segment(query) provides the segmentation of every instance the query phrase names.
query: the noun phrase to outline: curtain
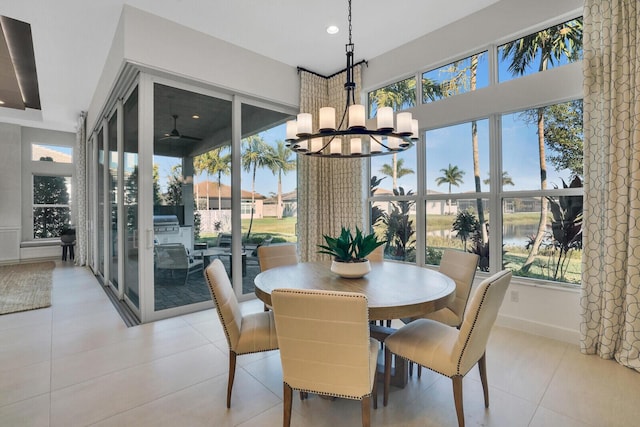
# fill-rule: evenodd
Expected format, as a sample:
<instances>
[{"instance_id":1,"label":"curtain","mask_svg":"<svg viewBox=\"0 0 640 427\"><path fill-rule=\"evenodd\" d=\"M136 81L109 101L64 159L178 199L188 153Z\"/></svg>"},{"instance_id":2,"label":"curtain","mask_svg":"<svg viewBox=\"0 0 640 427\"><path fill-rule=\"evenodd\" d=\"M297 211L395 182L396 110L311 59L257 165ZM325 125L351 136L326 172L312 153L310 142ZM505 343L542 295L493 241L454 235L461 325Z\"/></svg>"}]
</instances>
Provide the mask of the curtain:
<instances>
[{"instance_id":1,"label":"curtain","mask_svg":"<svg viewBox=\"0 0 640 427\"><path fill-rule=\"evenodd\" d=\"M636 78L640 74L638 0L586 0L584 11L584 148L585 168L584 239L581 308L582 312L581 333L581 352L609 359L614 358L621 364L640 371L640 117L640 89Z\"/></svg>"},{"instance_id":2,"label":"curtain","mask_svg":"<svg viewBox=\"0 0 640 427\"><path fill-rule=\"evenodd\" d=\"M81 266L87 264L87 203L86 199L87 195L86 164L86 113L82 112L78 120L76 135L75 160L75 169L74 202L76 205L77 214L76 229L76 241L75 264Z\"/></svg>"},{"instance_id":3,"label":"curtain","mask_svg":"<svg viewBox=\"0 0 640 427\"><path fill-rule=\"evenodd\" d=\"M298 236L301 261L315 261L329 257L317 253L317 244L324 244L323 234L335 235L339 234L341 226L364 229L363 189L364 159L334 159L313 157L298 155ZM333 106L336 110L336 124L340 123L346 101L346 92L344 88L345 72L326 78L300 69L301 86L300 93L300 112L310 112L313 116L314 129L318 128L318 111L321 106ZM361 79L361 64L354 67L354 81L356 85L355 100L360 98L359 90Z\"/></svg>"}]
</instances>

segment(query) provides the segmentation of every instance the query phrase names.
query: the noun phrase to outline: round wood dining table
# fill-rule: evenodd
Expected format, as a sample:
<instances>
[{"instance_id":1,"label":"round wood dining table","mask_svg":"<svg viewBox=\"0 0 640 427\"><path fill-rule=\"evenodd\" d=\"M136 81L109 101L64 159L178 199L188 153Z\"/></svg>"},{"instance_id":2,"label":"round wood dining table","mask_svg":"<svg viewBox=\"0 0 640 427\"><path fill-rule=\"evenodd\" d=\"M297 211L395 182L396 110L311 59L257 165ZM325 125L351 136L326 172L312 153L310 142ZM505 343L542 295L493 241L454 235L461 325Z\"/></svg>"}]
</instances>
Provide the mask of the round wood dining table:
<instances>
[{"instance_id":1,"label":"round wood dining table","mask_svg":"<svg viewBox=\"0 0 640 427\"><path fill-rule=\"evenodd\" d=\"M383 261L385 262L371 262L371 271L362 278L354 279L342 278L330 270L330 262L313 262L277 267L258 274L255 278L255 292L258 298L266 304L271 306L271 292L278 288L312 289L362 293L368 298L369 320L384 320L418 316L438 310L446 306L455 293L455 282L447 276L437 271L410 264Z\"/></svg>"}]
</instances>

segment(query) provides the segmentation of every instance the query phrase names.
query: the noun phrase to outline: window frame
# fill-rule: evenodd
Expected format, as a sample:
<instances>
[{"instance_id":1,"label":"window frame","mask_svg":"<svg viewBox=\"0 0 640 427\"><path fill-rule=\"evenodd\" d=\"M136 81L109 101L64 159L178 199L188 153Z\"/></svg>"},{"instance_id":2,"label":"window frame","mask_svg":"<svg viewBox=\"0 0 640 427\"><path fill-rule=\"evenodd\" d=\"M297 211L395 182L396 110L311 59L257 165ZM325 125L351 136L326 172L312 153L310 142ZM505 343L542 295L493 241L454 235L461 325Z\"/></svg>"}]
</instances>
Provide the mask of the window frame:
<instances>
[{"instance_id":1,"label":"window frame","mask_svg":"<svg viewBox=\"0 0 640 427\"><path fill-rule=\"evenodd\" d=\"M426 244L425 202L436 199L469 199L469 194L445 194L441 196L427 195L426 186L426 149L424 145L425 131L483 119L489 119L490 171L491 176L501 176L502 163L501 152L502 137L501 120L502 115L543 106L562 103L582 98L582 60L551 69L544 73L538 73L501 83L497 82L498 68L497 47L505 43L565 22L582 17L578 11L574 14L561 16L556 19L492 41L484 46L477 46L452 58L465 58L474 52L489 51L489 85L481 90L461 94L449 98L446 102L421 104L410 110L421 123L420 140L414 148L418 166L418 189L412 197L416 207L416 256L419 265L424 265ZM571 189L555 189L520 191L503 190L501 185L493 185L485 192L473 194L473 198L487 198L492 223L503 223L502 207L504 199L535 196L579 195L584 197L583 188ZM516 282L573 289L580 285L522 277L515 277ZM392 195L372 196L367 195L367 207L378 201L388 202L401 199ZM501 250L502 226L498 237L490 239L490 254L499 254ZM491 256L490 273L502 269L502 257ZM451 57L434 62L424 69L436 69L453 61ZM368 100L368 93L381 86L377 84L371 90L362 91L367 95L361 98ZM376 174L371 168L371 163L367 161L369 177ZM422 76L421 69L414 75ZM416 93L417 99L421 99L422 94ZM479 272L479 278L486 273Z\"/></svg>"},{"instance_id":2,"label":"window frame","mask_svg":"<svg viewBox=\"0 0 640 427\"><path fill-rule=\"evenodd\" d=\"M64 208L68 209L69 215L69 224L73 224L73 181L72 183L73 176L70 174L56 174L35 172L32 174L31 187L31 205L32 229L31 236L33 240L44 241L58 238L60 236L40 237L35 237L35 209L60 208ZM35 195L35 190L34 186L36 177L64 178L65 180L69 179L69 186L68 190L69 194L69 204L51 204L47 203L39 204L35 203L34 199Z\"/></svg>"}]
</instances>

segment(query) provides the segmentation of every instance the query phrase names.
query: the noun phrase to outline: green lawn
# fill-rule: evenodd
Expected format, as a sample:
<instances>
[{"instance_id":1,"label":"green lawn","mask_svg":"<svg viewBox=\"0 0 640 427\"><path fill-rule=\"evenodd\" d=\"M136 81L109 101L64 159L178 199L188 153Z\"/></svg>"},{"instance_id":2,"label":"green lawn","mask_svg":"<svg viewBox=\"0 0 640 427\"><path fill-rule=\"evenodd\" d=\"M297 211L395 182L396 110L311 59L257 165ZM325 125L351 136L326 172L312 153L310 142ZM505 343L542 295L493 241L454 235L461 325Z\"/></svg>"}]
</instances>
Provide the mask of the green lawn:
<instances>
[{"instance_id":1,"label":"green lawn","mask_svg":"<svg viewBox=\"0 0 640 427\"><path fill-rule=\"evenodd\" d=\"M296 242L297 238L295 233L295 229L297 221L297 217L287 217L282 219L270 218L254 219L251 231L250 242L259 243L266 238L270 236L274 239L271 241L275 243L290 242ZM205 234L201 235L201 241L207 241L210 246L215 244L217 233L215 234ZM241 229L244 241L245 240L249 225L250 219L243 219L241 222Z\"/></svg>"}]
</instances>

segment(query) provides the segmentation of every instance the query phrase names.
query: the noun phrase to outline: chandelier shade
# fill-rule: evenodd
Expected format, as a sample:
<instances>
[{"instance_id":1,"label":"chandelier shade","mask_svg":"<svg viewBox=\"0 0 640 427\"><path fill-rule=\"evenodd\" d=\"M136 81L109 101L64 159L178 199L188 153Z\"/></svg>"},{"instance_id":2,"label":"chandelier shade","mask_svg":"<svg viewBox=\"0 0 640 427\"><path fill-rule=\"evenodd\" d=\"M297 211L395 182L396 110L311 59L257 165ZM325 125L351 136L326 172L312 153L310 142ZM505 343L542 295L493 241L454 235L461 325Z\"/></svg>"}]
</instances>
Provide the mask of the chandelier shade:
<instances>
[{"instance_id":1,"label":"chandelier shade","mask_svg":"<svg viewBox=\"0 0 640 427\"><path fill-rule=\"evenodd\" d=\"M336 127L336 109L332 107L321 107L318 113L318 130L313 130L313 117L311 113L299 113L296 120L291 120L286 123L286 143L289 148L297 153L316 157L330 157L345 158L377 156L396 153L409 149L419 138L419 123L409 112L401 112L395 115L395 127L393 108L386 106L378 108L376 116L376 125L373 129L366 126L366 107L355 103L354 61L354 45L352 41L351 8L351 0L348 1L349 42L346 46L346 55L347 59L345 88L346 94L346 103L339 123Z\"/></svg>"}]
</instances>

